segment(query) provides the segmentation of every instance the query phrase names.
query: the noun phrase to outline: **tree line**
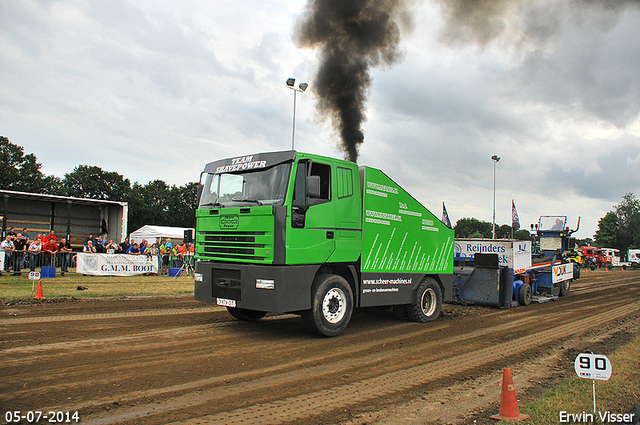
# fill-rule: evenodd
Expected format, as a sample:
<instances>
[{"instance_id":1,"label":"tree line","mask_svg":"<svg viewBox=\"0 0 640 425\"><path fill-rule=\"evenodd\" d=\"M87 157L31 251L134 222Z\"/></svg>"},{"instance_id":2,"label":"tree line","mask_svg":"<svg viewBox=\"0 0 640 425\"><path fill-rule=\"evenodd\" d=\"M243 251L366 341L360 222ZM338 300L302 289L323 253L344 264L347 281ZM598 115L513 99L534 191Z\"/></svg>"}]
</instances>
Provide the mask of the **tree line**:
<instances>
[{"instance_id":1,"label":"tree line","mask_svg":"<svg viewBox=\"0 0 640 425\"><path fill-rule=\"evenodd\" d=\"M128 179L116 172L108 172L97 166L79 165L70 173L65 174L63 178L44 175L41 170L42 166L33 153L25 154L24 148L13 143L6 137L0 135L0 172L0 189L52 195L128 202L128 227L135 230L145 225L153 225L183 227L195 227L196 200L198 183L194 182L181 186L170 186L162 180L154 180L147 184L133 183Z\"/></svg>"},{"instance_id":2,"label":"tree line","mask_svg":"<svg viewBox=\"0 0 640 425\"><path fill-rule=\"evenodd\" d=\"M623 258L629 248L636 249L640 248L640 201L630 192L624 195L620 204L614 206L612 211L608 212L598 223L598 229L595 234L596 246L601 247L620 249Z\"/></svg>"},{"instance_id":3,"label":"tree line","mask_svg":"<svg viewBox=\"0 0 640 425\"><path fill-rule=\"evenodd\" d=\"M198 183L194 182L181 186L170 186L162 180L154 180L147 184L133 183L118 173L106 171L96 166L80 165L62 178L44 175L41 171L42 165L33 153L25 154L24 148L10 142L8 138L0 135L0 185L1 189L34 193L129 202L128 222L130 229L137 229L147 224L154 225L182 227L194 227ZM596 246L619 249L625 254L629 248L640 248L640 201L631 193L627 193L619 204L599 221L594 241L589 238L578 241L582 245L593 242ZM488 239L492 237L492 224L475 218L462 218L457 221L454 229L456 238L484 238ZM511 239L511 225L496 225L496 239ZM529 230L521 229L514 233L514 239L526 240L530 239Z\"/></svg>"}]
</instances>

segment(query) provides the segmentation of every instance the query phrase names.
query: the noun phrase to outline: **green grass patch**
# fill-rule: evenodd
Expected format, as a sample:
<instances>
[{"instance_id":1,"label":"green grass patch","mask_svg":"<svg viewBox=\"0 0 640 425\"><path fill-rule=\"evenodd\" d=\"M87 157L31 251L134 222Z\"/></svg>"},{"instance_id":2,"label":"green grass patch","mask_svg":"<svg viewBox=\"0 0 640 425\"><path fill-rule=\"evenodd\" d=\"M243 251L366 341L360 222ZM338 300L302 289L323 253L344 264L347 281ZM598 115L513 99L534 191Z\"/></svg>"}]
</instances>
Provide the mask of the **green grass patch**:
<instances>
[{"instance_id":1,"label":"green grass patch","mask_svg":"<svg viewBox=\"0 0 640 425\"><path fill-rule=\"evenodd\" d=\"M61 277L58 271L56 278L44 278L40 280L42 284L45 298L78 297L126 296L143 295L165 295L187 293L193 293L194 287L193 279L183 275L179 277L155 276L140 275L123 277L95 276L86 276L74 273L67 273ZM9 301L34 298L38 282L33 283L28 277L29 271L23 272L21 277L4 274L0 278L0 300ZM77 290L78 285L88 288L87 290Z\"/></svg>"},{"instance_id":2,"label":"green grass patch","mask_svg":"<svg viewBox=\"0 0 640 425\"><path fill-rule=\"evenodd\" d=\"M597 411L603 413L608 411L614 414L628 414L640 400L640 336L628 344L618 349L611 355L607 356L612 364L612 377L607 381L596 381L596 403ZM572 414L589 413L593 414L593 380L581 378L574 376L549 389L537 400L520 406L521 413L530 414L531 418L519 423L524 424L549 425L556 425L560 423L560 411ZM567 365L569 370L574 373L573 364ZM596 423L603 423L596 414ZM498 424L506 424L511 422L499 421ZM572 423L587 423L585 422L568 422Z\"/></svg>"}]
</instances>

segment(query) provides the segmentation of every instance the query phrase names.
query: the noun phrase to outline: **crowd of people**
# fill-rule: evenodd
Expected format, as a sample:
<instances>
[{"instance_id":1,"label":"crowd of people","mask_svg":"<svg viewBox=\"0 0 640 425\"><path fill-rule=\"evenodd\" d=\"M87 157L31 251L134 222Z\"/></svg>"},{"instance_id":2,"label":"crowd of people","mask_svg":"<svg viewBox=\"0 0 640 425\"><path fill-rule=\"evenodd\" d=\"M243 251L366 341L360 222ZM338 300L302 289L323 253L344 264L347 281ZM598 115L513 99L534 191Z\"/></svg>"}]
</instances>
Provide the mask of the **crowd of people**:
<instances>
[{"instance_id":1,"label":"crowd of people","mask_svg":"<svg viewBox=\"0 0 640 425\"><path fill-rule=\"evenodd\" d=\"M4 240L0 244L0 249L5 253L4 271L8 273L13 272L13 275L20 276L22 269L26 266L32 271L39 267L56 266L60 260L61 274L67 273L70 264L72 249L70 243L66 238L58 239L53 230L48 233L37 233L32 240L26 228L23 228L22 232L16 233L12 226L7 233Z\"/></svg>"},{"instance_id":2,"label":"crowd of people","mask_svg":"<svg viewBox=\"0 0 640 425\"><path fill-rule=\"evenodd\" d=\"M38 233L32 240L26 228L17 234L12 226L0 244L0 252L4 252L5 257L4 266L4 271L15 276L21 275L22 269L27 268L32 271L40 267L60 267L62 277L68 272L73 260L73 248L69 240L65 238L58 239L53 230L48 233ZM192 265L194 250L193 244L172 244L171 239L159 238L152 244L144 238L140 243L133 240L129 243L129 238L118 244L112 241L107 242L100 236L89 235L82 248L82 252L93 253L144 255L150 260L155 256L158 261L159 274L168 276L170 267L179 268L187 262Z\"/></svg>"}]
</instances>

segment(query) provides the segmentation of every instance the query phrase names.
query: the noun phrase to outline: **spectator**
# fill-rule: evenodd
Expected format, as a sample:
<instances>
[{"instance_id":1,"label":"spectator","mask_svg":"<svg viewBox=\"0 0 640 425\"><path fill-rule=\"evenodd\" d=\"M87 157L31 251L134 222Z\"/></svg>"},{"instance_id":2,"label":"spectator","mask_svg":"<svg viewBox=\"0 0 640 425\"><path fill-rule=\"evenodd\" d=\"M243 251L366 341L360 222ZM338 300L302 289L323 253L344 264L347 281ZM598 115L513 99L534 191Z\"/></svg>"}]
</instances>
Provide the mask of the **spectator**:
<instances>
[{"instance_id":1,"label":"spectator","mask_svg":"<svg viewBox=\"0 0 640 425\"><path fill-rule=\"evenodd\" d=\"M183 243L177 247L177 257L181 267L183 265L186 260L185 256L187 255L187 249L186 244Z\"/></svg>"},{"instance_id":2,"label":"spectator","mask_svg":"<svg viewBox=\"0 0 640 425\"><path fill-rule=\"evenodd\" d=\"M102 238L100 237L99 237L95 239L94 246L96 250L97 253L105 253L106 251L104 246L104 242Z\"/></svg>"},{"instance_id":3,"label":"spectator","mask_svg":"<svg viewBox=\"0 0 640 425\"><path fill-rule=\"evenodd\" d=\"M159 253L157 244L153 243L155 244L153 244L145 250L145 254L147 255L147 258L150 262L153 258L153 256L158 256Z\"/></svg>"},{"instance_id":4,"label":"spectator","mask_svg":"<svg viewBox=\"0 0 640 425\"><path fill-rule=\"evenodd\" d=\"M9 235L11 237L11 241L15 240L16 236L15 230L14 227L11 227L8 232L7 235Z\"/></svg>"},{"instance_id":5,"label":"spectator","mask_svg":"<svg viewBox=\"0 0 640 425\"><path fill-rule=\"evenodd\" d=\"M145 239L143 239L139 246L140 252L141 255L145 254L148 248L148 241Z\"/></svg>"},{"instance_id":6,"label":"spectator","mask_svg":"<svg viewBox=\"0 0 640 425\"><path fill-rule=\"evenodd\" d=\"M106 253L109 254L113 254L121 248L111 240L110 240L108 244L105 247Z\"/></svg>"},{"instance_id":7,"label":"spectator","mask_svg":"<svg viewBox=\"0 0 640 425\"><path fill-rule=\"evenodd\" d=\"M136 243L134 243L134 244L130 246L126 253L127 254L136 255L140 255L140 248L138 244Z\"/></svg>"},{"instance_id":8,"label":"spectator","mask_svg":"<svg viewBox=\"0 0 640 425\"><path fill-rule=\"evenodd\" d=\"M72 247L69 240L65 238L62 238L58 246L59 250L61 253L61 275L64 276L65 272L68 272L68 268L71 261Z\"/></svg>"},{"instance_id":9,"label":"spectator","mask_svg":"<svg viewBox=\"0 0 640 425\"><path fill-rule=\"evenodd\" d=\"M169 258L170 256L169 248L167 247L165 242L164 242L160 245L159 250L160 254L162 258L161 275L168 275Z\"/></svg>"},{"instance_id":10,"label":"spectator","mask_svg":"<svg viewBox=\"0 0 640 425\"><path fill-rule=\"evenodd\" d=\"M90 253L96 253L96 250L94 246L93 245L93 241L89 239L88 239L84 247L83 248L83 252Z\"/></svg>"},{"instance_id":11,"label":"spectator","mask_svg":"<svg viewBox=\"0 0 640 425\"><path fill-rule=\"evenodd\" d=\"M26 249L26 241L21 233L18 233L14 241L13 242L14 246L13 259L13 266L14 276L21 276L22 263Z\"/></svg>"},{"instance_id":12,"label":"spectator","mask_svg":"<svg viewBox=\"0 0 640 425\"><path fill-rule=\"evenodd\" d=\"M23 228L22 234L27 244L30 244L30 236L28 232L27 231L27 227Z\"/></svg>"},{"instance_id":13,"label":"spectator","mask_svg":"<svg viewBox=\"0 0 640 425\"><path fill-rule=\"evenodd\" d=\"M56 241L52 238L50 233L47 243L43 245L42 249L45 254L45 264L48 266L56 266L55 256L58 250L58 245Z\"/></svg>"},{"instance_id":14,"label":"spectator","mask_svg":"<svg viewBox=\"0 0 640 425\"><path fill-rule=\"evenodd\" d=\"M9 273L11 265L11 261L13 254L14 250L14 246L9 233L6 234L5 240L0 243L0 249L4 250L5 262L5 271Z\"/></svg>"},{"instance_id":15,"label":"spectator","mask_svg":"<svg viewBox=\"0 0 640 425\"><path fill-rule=\"evenodd\" d=\"M177 247L172 247L170 251L171 253L172 262L172 266L175 268L179 268L180 267L179 263L179 259Z\"/></svg>"},{"instance_id":16,"label":"spectator","mask_svg":"<svg viewBox=\"0 0 640 425\"><path fill-rule=\"evenodd\" d=\"M50 230L48 238L48 240L52 240L57 243L57 237L54 233L54 230Z\"/></svg>"},{"instance_id":17,"label":"spectator","mask_svg":"<svg viewBox=\"0 0 640 425\"><path fill-rule=\"evenodd\" d=\"M41 240L39 235L37 235L34 241L29 245L28 250L30 256L29 261L30 270L33 271L40 266L41 261L42 245Z\"/></svg>"},{"instance_id":18,"label":"spectator","mask_svg":"<svg viewBox=\"0 0 640 425\"><path fill-rule=\"evenodd\" d=\"M126 253L130 246L129 242L129 238L125 238L124 241L119 244L120 250L121 252Z\"/></svg>"}]
</instances>

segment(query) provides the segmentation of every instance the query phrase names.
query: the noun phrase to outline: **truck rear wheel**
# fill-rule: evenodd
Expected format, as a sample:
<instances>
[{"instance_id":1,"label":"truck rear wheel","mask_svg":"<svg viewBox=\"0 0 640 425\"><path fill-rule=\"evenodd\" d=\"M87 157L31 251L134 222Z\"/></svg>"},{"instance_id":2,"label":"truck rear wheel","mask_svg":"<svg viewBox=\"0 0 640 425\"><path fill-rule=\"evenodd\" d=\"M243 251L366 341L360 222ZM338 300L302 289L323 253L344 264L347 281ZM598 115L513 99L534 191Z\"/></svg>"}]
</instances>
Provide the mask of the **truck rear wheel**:
<instances>
[{"instance_id":1,"label":"truck rear wheel","mask_svg":"<svg viewBox=\"0 0 640 425\"><path fill-rule=\"evenodd\" d=\"M532 300L532 293L531 286L527 283L523 283L520 287L518 293L518 300L520 305L526 306L530 305L530 304Z\"/></svg>"},{"instance_id":2,"label":"truck rear wheel","mask_svg":"<svg viewBox=\"0 0 640 425\"><path fill-rule=\"evenodd\" d=\"M562 282L560 282L559 287L559 295L562 296L566 296L568 293L570 289L571 280L566 280Z\"/></svg>"},{"instance_id":3,"label":"truck rear wheel","mask_svg":"<svg viewBox=\"0 0 640 425\"><path fill-rule=\"evenodd\" d=\"M311 310L304 313L303 317L310 327L322 335L331 337L339 335L346 327L351 319L353 308L353 296L351 288L346 280L340 276L336 275L324 274L326 275L318 275L315 279L312 288L312 306Z\"/></svg>"},{"instance_id":4,"label":"truck rear wheel","mask_svg":"<svg viewBox=\"0 0 640 425\"><path fill-rule=\"evenodd\" d=\"M235 318L239 320L246 321L255 321L259 320L266 315L267 312L240 308L234 307L227 307L228 312Z\"/></svg>"},{"instance_id":5,"label":"truck rear wheel","mask_svg":"<svg viewBox=\"0 0 640 425\"><path fill-rule=\"evenodd\" d=\"M441 289L438 283L432 278L425 278L417 287L413 295L413 303L405 307L408 317L411 321L424 323L432 321L438 318L442 307L443 299Z\"/></svg>"}]
</instances>

